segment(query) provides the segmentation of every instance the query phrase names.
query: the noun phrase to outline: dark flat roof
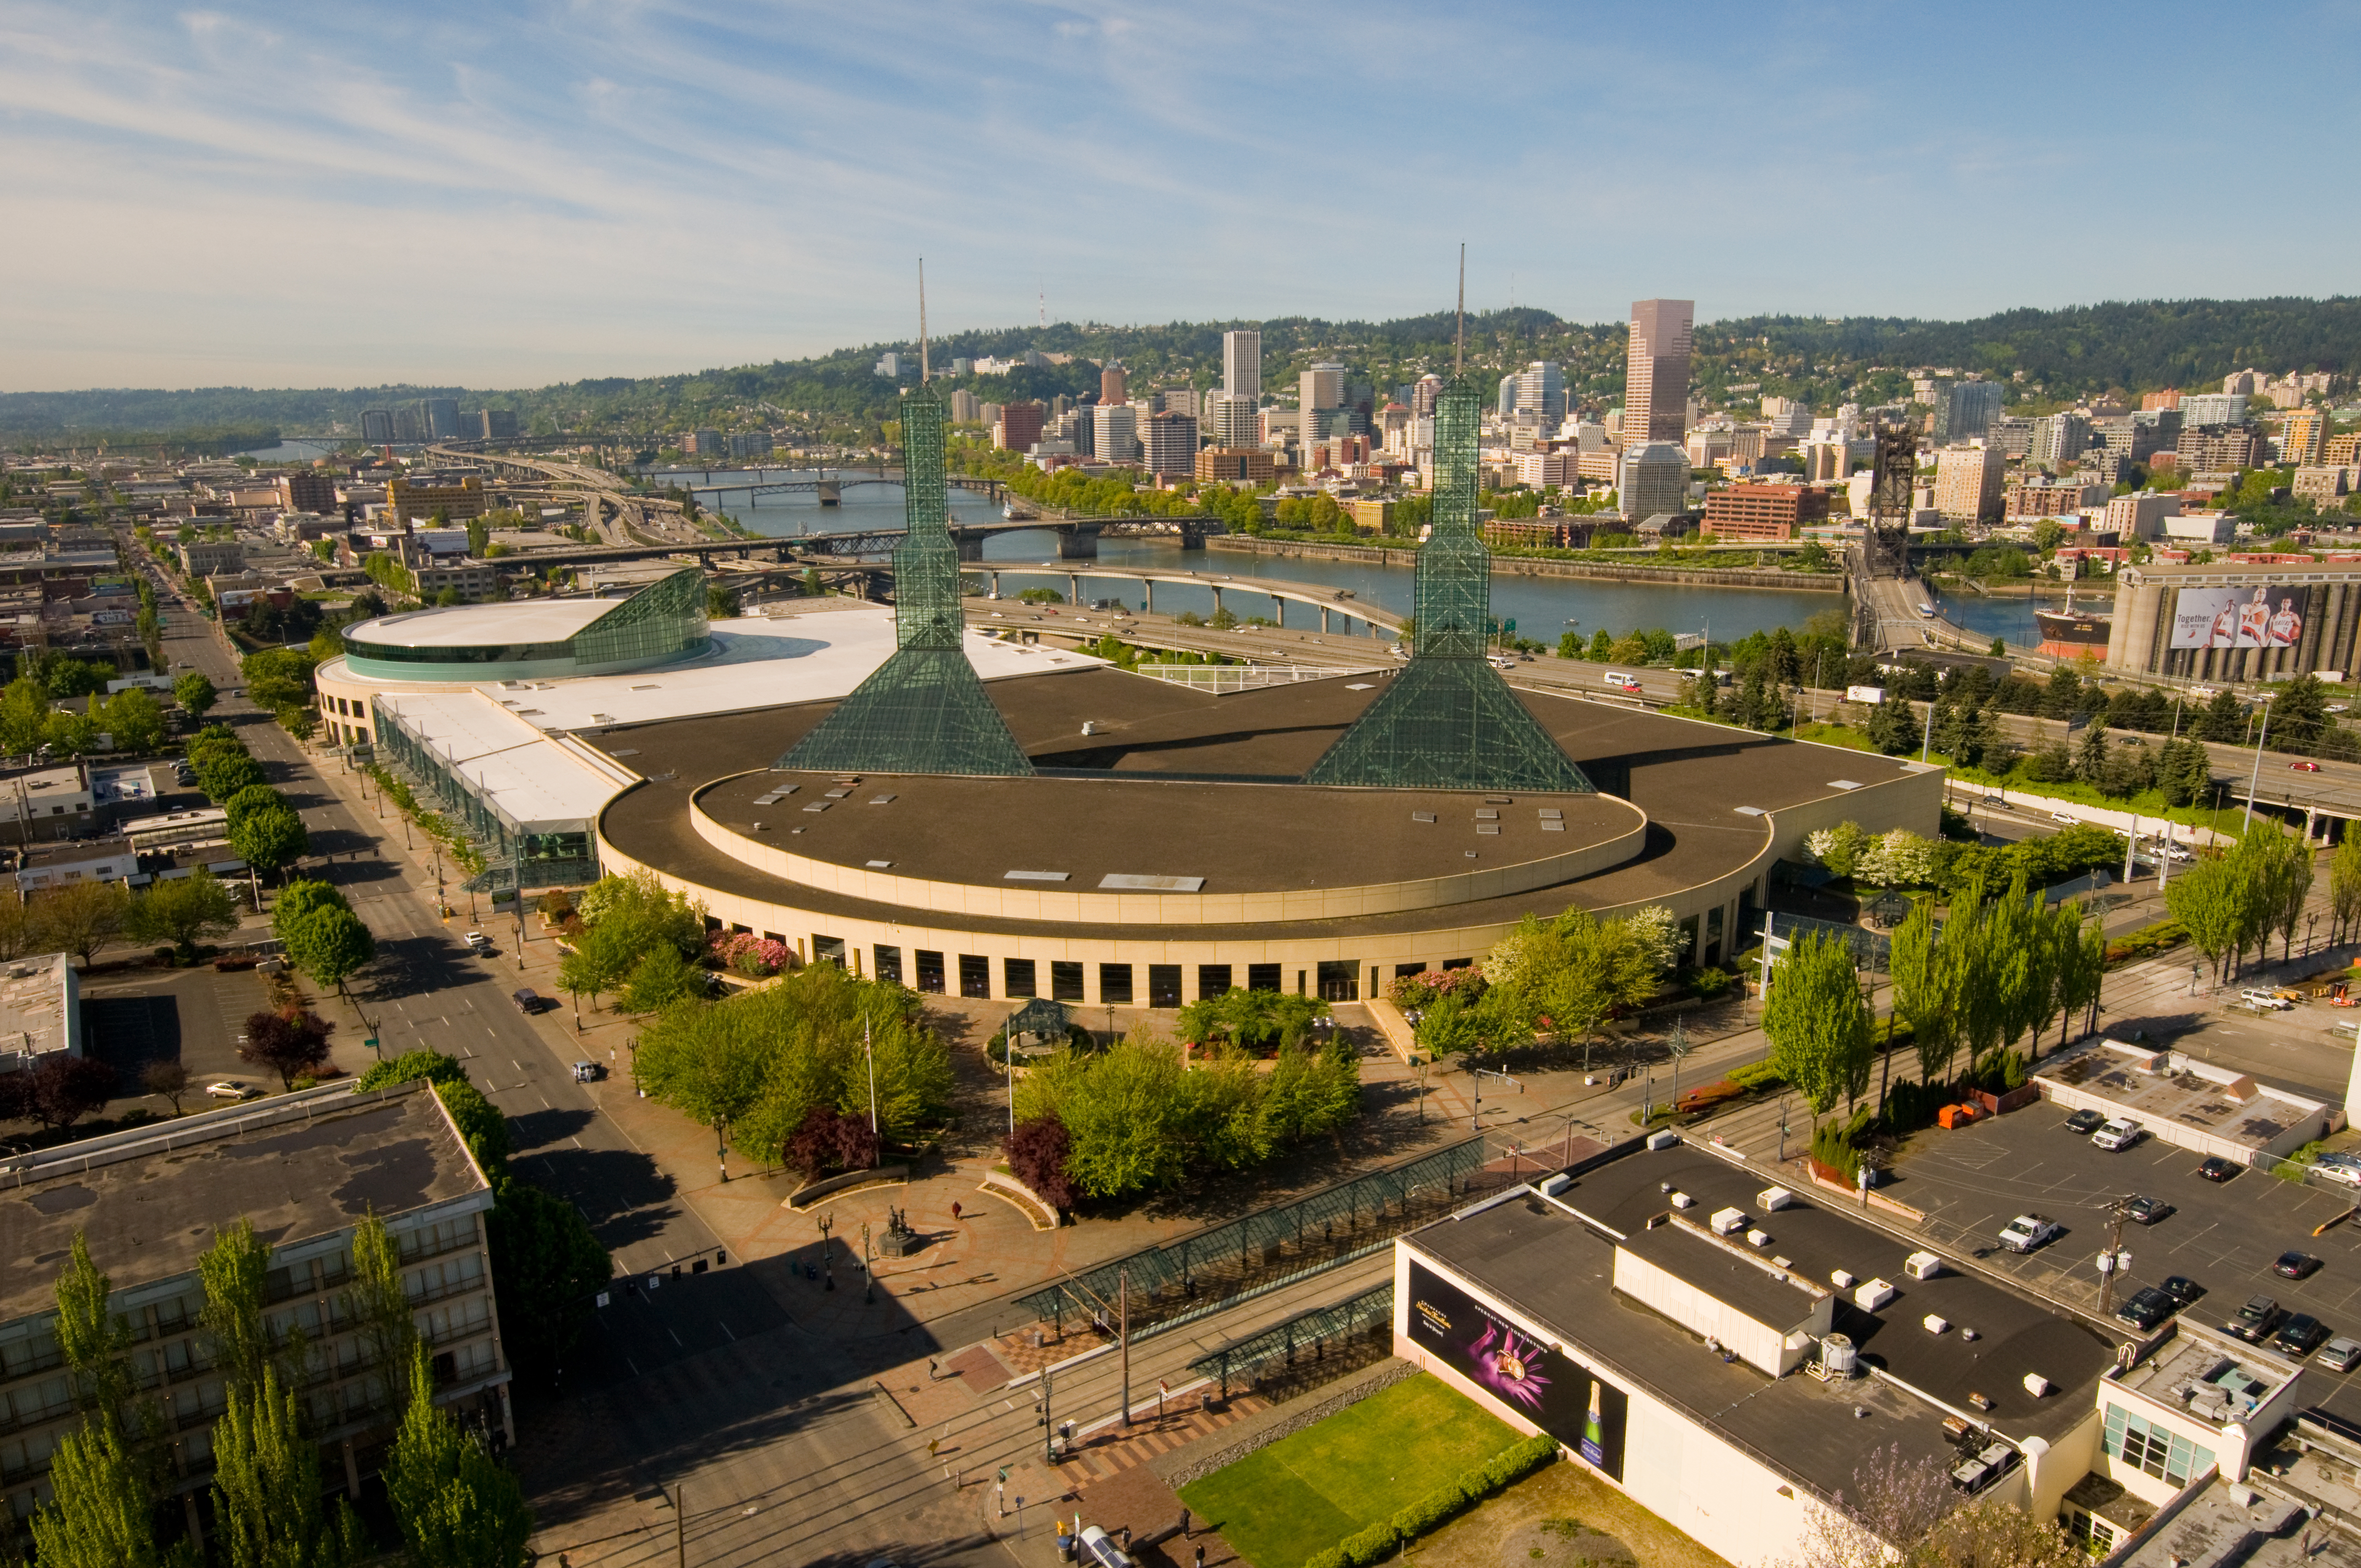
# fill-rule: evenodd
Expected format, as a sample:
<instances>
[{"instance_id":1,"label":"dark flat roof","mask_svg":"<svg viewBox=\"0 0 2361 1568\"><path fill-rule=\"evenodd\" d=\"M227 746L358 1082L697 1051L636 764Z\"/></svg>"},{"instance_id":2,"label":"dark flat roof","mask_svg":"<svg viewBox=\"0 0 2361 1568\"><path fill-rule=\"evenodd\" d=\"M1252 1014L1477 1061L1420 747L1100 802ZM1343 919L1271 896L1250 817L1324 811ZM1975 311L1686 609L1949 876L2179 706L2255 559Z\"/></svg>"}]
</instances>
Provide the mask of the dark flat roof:
<instances>
[{"instance_id":1,"label":"dark flat roof","mask_svg":"<svg viewBox=\"0 0 2361 1568\"><path fill-rule=\"evenodd\" d=\"M1912 772L1893 759L1532 691L1517 694L1602 791L1629 799L1651 818L1646 847L1626 864L1550 888L1440 909L1289 924L1290 931L1379 935L1431 929L1440 921L1477 926L1513 923L1530 910L1608 907L1660 899L1725 874L1759 852L1770 833L1765 820L1738 808L1775 809L1836 795L1840 779L1870 789ZM1376 696L1377 683L1352 675L1217 697L1111 668L993 681L984 688L1038 767L1103 767L1118 775L1292 776L1309 766ZM731 774L766 769L834 706L811 704L612 729L590 740L650 781L616 799L600 817L601 831L625 853L713 889L825 914L890 922L909 917L899 907L786 883L709 847L691 827L689 798L705 784ZM1225 795L1225 832L1243 842L1279 846L1323 793L1299 786ZM966 916L959 923L979 932L1021 935L1050 930L1112 940L1206 939L1240 927L1074 925ZM988 840L1000 828L994 822L959 821L954 830ZM1389 866L1354 882L1397 880ZM1117 809L1112 787L1091 812ZM809 791L778 803L792 817ZM1395 808L1406 825L1412 804L1406 794ZM1469 817L1481 798L1458 795ZM1110 734L1081 736L1083 721Z\"/></svg>"},{"instance_id":2,"label":"dark flat roof","mask_svg":"<svg viewBox=\"0 0 2361 1568\"><path fill-rule=\"evenodd\" d=\"M1920 1283L1901 1271L1910 1247L1799 1191L1794 1206L1764 1216L1755 1198L1774 1177L1685 1146L1632 1154L1578 1177L1559 1200L1614 1230L1634 1236L1670 1202L1658 1185L1666 1180L1698 1199L1693 1216L1735 1206L1757 1220L1773 1239L1764 1252L1790 1258L1794 1272L1825 1286L1834 1267L1894 1284L1898 1297L1877 1313L1863 1311L1839 1292L1833 1328L1852 1337L1864 1361L1930 1397L1963 1409L1971 1388L1992 1398L1995 1409L1981 1418L2008 1439L2057 1438L2091 1416L2098 1376L2114 1360L2107 1337L1982 1277L1949 1272ZM1777 1380L1706 1351L1697 1335L1612 1290L1615 1242L1553 1205L1530 1196L1414 1232L1404 1243L1593 1356L1630 1385L1644 1388L1753 1449L1762 1460L1822 1492L1853 1488L1852 1471L1871 1449L1899 1442L1906 1458L1949 1452L1940 1427L1945 1411L1869 1376L1828 1386L1799 1372ZM2020 1382L2028 1370L2048 1378L2053 1390L2037 1402ZM1938 1337L1920 1326L1929 1311L1949 1320L1954 1329Z\"/></svg>"},{"instance_id":3,"label":"dark flat roof","mask_svg":"<svg viewBox=\"0 0 2361 1568\"><path fill-rule=\"evenodd\" d=\"M1027 883L1066 892L1094 892L1106 873L1203 878L1205 894L1308 889L1450 877L1573 853L1643 828L1642 813L1611 796L1317 788L1292 784L1055 777L866 776L830 806L836 774L768 771L730 778L700 795L698 805L719 823L788 852L857 869L885 860L895 876L1004 887L1009 870L1068 873L1064 883ZM761 798L791 784L796 793L765 806ZM1543 830L1543 811L1554 812L1558 830ZM1247 824L1271 824L1278 831L1240 830Z\"/></svg>"},{"instance_id":4,"label":"dark flat roof","mask_svg":"<svg viewBox=\"0 0 2361 1568\"><path fill-rule=\"evenodd\" d=\"M1703 1292L1742 1311L1760 1323L1784 1332L1792 1331L1809 1318L1817 1307L1814 1293L1799 1286L1793 1269L1786 1279L1719 1244L1700 1217L1711 1212L1701 1208L1660 1227L1630 1231L1623 1245L1627 1251ZM1741 1236L1730 1238L1731 1247L1752 1251ZM1786 1255L1774 1246L1765 1246L1763 1263L1773 1252Z\"/></svg>"},{"instance_id":5,"label":"dark flat roof","mask_svg":"<svg viewBox=\"0 0 2361 1568\"><path fill-rule=\"evenodd\" d=\"M0 1286L0 1322L53 1308L55 1277L77 1230L85 1233L93 1261L119 1291L192 1270L216 1229L248 1216L259 1236L275 1248L345 1229L371 1211L384 1218L484 1190L483 1180L431 1091L423 1082L357 1095L335 1091L295 1105L225 1110L157 1127L152 1141L124 1146L113 1138L94 1145L88 1170L69 1146L23 1177L0 1177L0 1255L11 1263Z\"/></svg>"}]
</instances>

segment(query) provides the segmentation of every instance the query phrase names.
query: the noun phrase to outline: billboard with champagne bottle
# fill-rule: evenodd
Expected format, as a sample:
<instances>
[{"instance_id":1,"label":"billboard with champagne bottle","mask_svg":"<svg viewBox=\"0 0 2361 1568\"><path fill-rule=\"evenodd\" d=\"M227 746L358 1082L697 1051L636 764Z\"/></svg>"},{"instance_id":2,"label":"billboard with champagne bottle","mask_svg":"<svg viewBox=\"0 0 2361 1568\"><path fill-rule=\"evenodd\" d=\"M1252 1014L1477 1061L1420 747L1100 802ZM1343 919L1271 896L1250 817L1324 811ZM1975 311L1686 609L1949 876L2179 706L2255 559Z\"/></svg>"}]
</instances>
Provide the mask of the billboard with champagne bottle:
<instances>
[{"instance_id":1,"label":"billboard with champagne bottle","mask_svg":"<svg viewBox=\"0 0 2361 1568\"><path fill-rule=\"evenodd\" d=\"M1410 1336L1460 1374L1579 1453L1584 1460L1613 1479L1621 1481L1628 1413L1628 1395L1558 1348L1477 1302L1464 1290L1413 1259L1410 1271L1411 1297L1407 1326Z\"/></svg>"}]
</instances>

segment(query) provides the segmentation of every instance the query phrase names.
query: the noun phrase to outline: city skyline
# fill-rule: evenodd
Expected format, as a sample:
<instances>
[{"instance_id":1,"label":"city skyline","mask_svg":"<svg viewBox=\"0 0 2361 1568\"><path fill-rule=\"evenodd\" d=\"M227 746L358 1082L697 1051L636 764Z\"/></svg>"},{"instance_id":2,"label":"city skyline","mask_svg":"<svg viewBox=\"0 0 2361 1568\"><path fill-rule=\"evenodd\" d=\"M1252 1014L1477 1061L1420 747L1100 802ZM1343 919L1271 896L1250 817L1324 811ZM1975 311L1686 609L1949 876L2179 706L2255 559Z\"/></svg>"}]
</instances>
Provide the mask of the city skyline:
<instances>
[{"instance_id":1,"label":"city skyline","mask_svg":"<svg viewBox=\"0 0 2361 1568\"><path fill-rule=\"evenodd\" d=\"M1930 246L1903 266L1886 247L1828 244L1848 217L1881 221L1906 249L1916 224L1996 236L2077 177L2088 133L2043 111L2045 80L2012 70L2005 29L1953 35L1942 21L1841 7L1767 38L1751 13L1709 8L1678 46L1624 13L1507 12L1444 26L1405 7L1370 7L1310 50L1262 48L1264 14L1218 9L1151 16L1040 7L999 19L883 7L814 23L795 10L508 16L431 4L403 14L239 4L168 16L137 5L77 9L38 1L14 8L0 63L16 214L41 244L14 247L0 269L15 304L0 340L0 390L121 386L518 385L785 358L904 334L907 257L939 257L934 307L943 332L1033 320L1384 319L1431 308L1467 227L1472 306L1539 305L1574 321L1615 320L1634 297L1696 298L1702 321L1773 311L1965 319L2000 309L2121 299L2332 293L2356 220L2331 206L2292 244L2238 244L2193 227L2151 229L2137 246ZM2103 14L2045 17L2056 50L2116 63L2076 104L2093 122L2137 123L2156 165L2218 187L2241 148L2197 116L2150 113L2182 29L2169 6L2128 28ZM1526 91L1553 104L1538 135L1479 160L1420 130L1412 96L1432 81L1477 80L1507 49L1557 72ZM2212 79L2268 81L2275 102L2334 102L2355 23L2323 6L2287 18L2312 40L2298 51L2236 36L2208 49ZM1278 105L1357 126L1369 172L1305 190L1281 169L1242 156ZM1374 195L1445 181L1469 214L1383 246L1381 262L1338 265L1336 236L1367 230ZM1731 199L1730 159L1739 148L1763 170L1808 170L1809 201ZM1532 200L1574 167L1579 199ZM1526 214L1508 234L1482 232L1485 211ZM1610 258L1595 244L1606 213L1620 236ZM1834 97L1801 94L1804 80L1841 83Z\"/></svg>"}]
</instances>

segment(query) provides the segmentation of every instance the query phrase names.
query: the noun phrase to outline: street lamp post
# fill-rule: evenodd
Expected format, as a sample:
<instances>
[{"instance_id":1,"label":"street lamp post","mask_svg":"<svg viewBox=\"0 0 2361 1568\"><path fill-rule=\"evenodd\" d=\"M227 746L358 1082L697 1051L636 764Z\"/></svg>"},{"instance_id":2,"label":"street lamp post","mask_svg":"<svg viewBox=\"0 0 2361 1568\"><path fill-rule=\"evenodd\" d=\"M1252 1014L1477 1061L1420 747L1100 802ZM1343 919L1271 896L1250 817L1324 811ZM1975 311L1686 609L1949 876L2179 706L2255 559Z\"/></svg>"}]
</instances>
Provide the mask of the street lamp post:
<instances>
[{"instance_id":1,"label":"street lamp post","mask_svg":"<svg viewBox=\"0 0 2361 1568\"><path fill-rule=\"evenodd\" d=\"M2262 706L2261 721L2257 734L2248 796L2242 828L2250 827L2254 806L2255 795L2259 784L2259 766L2267 737L2270 712L2270 693L2258 694Z\"/></svg>"}]
</instances>

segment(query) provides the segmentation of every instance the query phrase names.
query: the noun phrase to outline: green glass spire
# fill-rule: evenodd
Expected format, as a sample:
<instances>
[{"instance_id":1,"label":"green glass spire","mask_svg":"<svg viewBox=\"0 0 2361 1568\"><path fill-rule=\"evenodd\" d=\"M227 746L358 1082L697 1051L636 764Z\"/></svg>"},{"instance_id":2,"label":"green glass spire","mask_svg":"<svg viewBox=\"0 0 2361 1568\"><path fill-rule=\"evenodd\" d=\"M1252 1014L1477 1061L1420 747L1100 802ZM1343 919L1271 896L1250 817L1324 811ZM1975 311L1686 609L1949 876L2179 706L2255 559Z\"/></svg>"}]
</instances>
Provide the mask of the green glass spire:
<instances>
[{"instance_id":1,"label":"green glass spire","mask_svg":"<svg viewBox=\"0 0 2361 1568\"><path fill-rule=\"evenodd\" d=\"M986 694L962 647L964 628L957 548L949 532L944 463L944 404L924 383L902 399L906 532L894 552L897 651L775 764L780 768L823 772L1027 776L1034 770Z\"/></svg>"},{"instance_id":2,"label":"green glass spire","mask_svg":"<svg viewBox=\"0 0 2361 1568\"><path fill-rule=\"evenodd\" d=\"M1565 754L1488 661L1490 556L1477 529L1477 444L1483 396L1472 382L1457 377L1440 394L1436 409L1433 533L1420 550L1416 568L1416 620L1411 658L1360 718L1306 773L1306 783L1352 786L1593 793L1596 787Z\"/></svg>"}]
</instances>

